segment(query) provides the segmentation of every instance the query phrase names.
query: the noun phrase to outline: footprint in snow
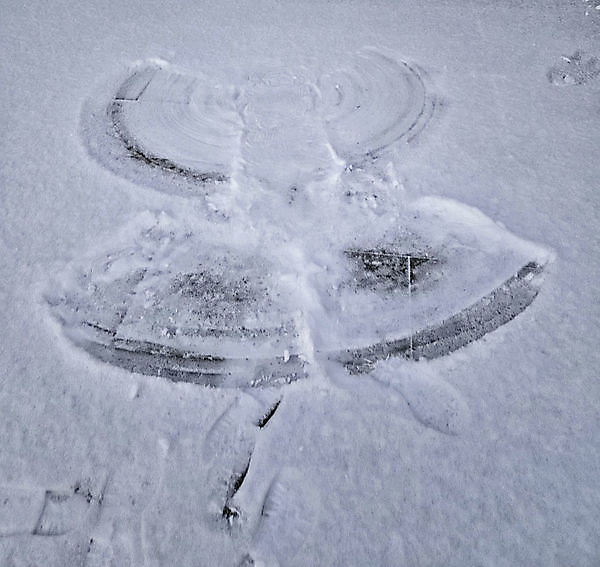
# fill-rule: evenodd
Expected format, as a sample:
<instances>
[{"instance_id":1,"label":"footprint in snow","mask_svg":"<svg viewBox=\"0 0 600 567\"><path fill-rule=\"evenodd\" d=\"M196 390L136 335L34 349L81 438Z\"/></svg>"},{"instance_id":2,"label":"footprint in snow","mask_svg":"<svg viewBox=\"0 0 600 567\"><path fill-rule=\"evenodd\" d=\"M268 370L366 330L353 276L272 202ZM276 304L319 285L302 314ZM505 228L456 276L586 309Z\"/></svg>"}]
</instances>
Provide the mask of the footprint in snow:
<instances>
[{"instance_id":1,"label":"footprint in snow","mask_svg":"<svg viewBox=\"0 0 600 567\"><path fill-rule=\"evenodd\" d=\"M413 415L424 426L449 435L458 435L466 429L470 422L470 412L466 402L458 390L435 374L424 370L422 366L411 365L402 369L395 364L383 364L373 372L373 376L376 380L392 387L401 393Z\"/></svg>"},{"instance_id":2,"label":"footprint in snow","mask_svg":"<svg viewBox=\"0 0 600 567\"><path fill-rule=\"evenodd\" d=\"M108 479L106 474L95 479L89 478L79 481L69 488L44 490L38 487L0 486L0 536L22 535L27 533L38 536L61 536L73 531L81 530L85 526L93 526L97 521L100 514Z\"/></svg>"},{"instance_id":3,"label":"footprint in snow","mask_svg":"<svg viewBox=\"0 0 600 567\"><path fill-rule=\"evenodd\" d=\"M109 474L101 473L93 478L89 477L76 482L71 487L60 489L48 489L8 485L0 486L0 539L15 540L14 548L8 552L13 560L17 559L27 561L36 556L41 549L45 549L44 541L57 539L63 542L65 557L76 556L83 559L84 565L95 566L94 559L101 551L105 558L110 550L100 542L95 542L92 536L100 519L109 478Z\"/></svg>"},{"instance_id":4,"label":"footprint in snow","mask_svg":"<svg viewBox=\"0 0 600 567\"><path fill-rule=\"evenodd\" d=\"M319 513L319 505L318 496L312 491L311 486L300 470L286 466L276 476L269 487L262 507L259 523L251 542L249 551L241 560L239 567L259 566L264 567L282 567L291 563L301 549L302 545L314 527Z\"/></svg>"},{"instance_id":5,"label":"footprint in snow","mask_svg":"<svg viewBox=\"0 0 600 567\"><path fill-rule=\"evenodd\" d=\"M258 433L273 419L282 400L277 393L261 390L260 395L252 396L243 392L223 413L211 428L204 443L203 456L206 467L206 482L209 493L209 522L218 527L225 527L230 530L238 528L245 512L235 498L250 472L255 444Z\"/></svg>"},{"instance_id":6,"label":"footprint in snow","mask_svg":"<svg viewBox=\"0 0 600 567\"><path fill-rule=\"evenodd\" d=\"M548 80L553 84L557 86L566 86L583 85L596 78L600 75L600 63L597 57L584 57L584 52L580 50L576 50L573 55L567 56L563 55L558 63L550 68L547 74Z\"/></svg>"}]
</instances>

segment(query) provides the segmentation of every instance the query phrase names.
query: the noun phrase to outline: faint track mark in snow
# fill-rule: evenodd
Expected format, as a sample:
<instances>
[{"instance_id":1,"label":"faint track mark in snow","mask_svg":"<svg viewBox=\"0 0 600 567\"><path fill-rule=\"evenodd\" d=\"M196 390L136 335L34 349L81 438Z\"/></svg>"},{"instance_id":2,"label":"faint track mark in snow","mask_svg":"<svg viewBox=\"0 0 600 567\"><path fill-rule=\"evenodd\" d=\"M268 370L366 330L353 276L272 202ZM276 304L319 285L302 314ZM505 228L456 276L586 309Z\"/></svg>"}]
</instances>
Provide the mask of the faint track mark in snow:
<instances>
[{"instance_id":1,"label":"faint track mark in snow","mask_svg":"<svg viewBox=\"0 0 600 567\"><path fill-rule=\"evenodd\" d=\"M470 423L470 411L467 404L460 393L448 383L422 366L400 366L396 364L386 364L374 371L374 379L399 391L405 400L413 415L422 425L448 435L458 435L465 431Z\"/></svg>"},{"instance_id":2,"label":"faint track mark in snow","mask_svg":"<svg viewBox=\"0 0 600 567\"><path fill-rule=\"evenodd\" d=\"M302 545L314 527L319 513L319 503L316 494L311 490L311 486L300 470L286 466L276 475L268 489L260 514L260 520L250 546L250 550L241 560L239 567L251 565L262 565L270 567L276 567L289 564L299 552Z\"/></svg>"},{"instance_id":3,"label":"faint track mark in snow","mask_svg":"<svg viewBox=\"0 0 600 567\"><path fill-rule=\"evenodd\" d=\"M389 146L401 140L410 141L424 128L431 118L435 101L428 93L423 79L416 67L374 48L369 48L360 52L350 67L324 75L321 79L319 85L323 102L322 111L330 141L337 154L349 163L355 163L365 156L375 157Z\"/></svg>"},{"instance_id":4,"label":"faint track mark in snow","mask_svg":"<svg viewBox=\"0 0 600 567\"><path fill-rule=\"evenodd\" d=\"M107 167L137 182L186 196L203 195L213 186L227 183L242 171L244 175L280 190L306 185L307 181L326 178L346 165L374 159L385 149L402 140L409 143L431 119L436 102L428 92L422 75L416 67L374 48L361 50L342 70L323 73L319 82L284 69L256 71L248 74L247 80L217 85L207 77L182 74L165 63L148 62L135 66L118 87L106 110L101 110L95 101L88 101L82 119L82 131L90 152ZM159 175L136 174L130 169L136 165L158 169ZM109 124L101 125L107 115ZM234 182L244 184L241 178Z\"/></svg>"},{"instance_id":5,"label":"faint track mark in snow","mask_svg":"<svg viewBox=\"0 0 600 567\"><path fill-rule=\"evenodd\" d=\"M89 541L83 567L107 567L116 564L116 559L114 556L113 550L110 544L102 540L99 540L92 537ZM122 560L120 557L118 561Z\"/></svg>"},{"instance_id":6,"label":"faint track mark in snow","mask_svg":"<svg viewBox=\"0 0 600 567\"><path fill-rule=\"evenodd\" d=\"M240 148L240 156L245 178L255 179L271 190L282 191L292 187L304 188L309 182L317 180L326 181L327 177L342 169L343 165L332 153L319 112L318 91L311 81L287 71L280 70L272 72L261 73L256 77L251 77L240 96L240 110L243 126Z\"/></svg>"},{"instance_id":7,"label":"faint track mark in snow","mask_svg":"<svg viewBox=\"0 0 600 567\"><path fill-rule=\"evenodd\" d=\"M96 523L100 512L104 495L104 488L99 492L88 483L77 483L72 490L59 491L53 490L46 491L44 506L33 533L35 535L52 536L63 535L71 531L81 529L82 525L88 523Z\"/></svg>"},{"instance_id":8,"label":"faint track mark in snow","mask_svg":"<svg viewBox=\"0 0 600 567\"><path fill-rule=\"evenodd\" d=\"M64 490L31 488L4 486L0 486L0 537L28 534L39 536L59 536L93 526L97 521L100 514L109 476L103 475L95 479L88 478L77 482L71 487Z\"/></svg>"},{"instance_id":9,"label":"faint track mark in snow","mask_svg":"<svg viewBox=\"0 0 600 567\"><path fill-rule=\"evenodd\" d=\"M147 516L151 513L152 507L156 505L164 483L166 479L167 470L167 465L170 457L171 443L166 439L159 439L158 444L159 465L158 465L154 488L147 496L147 500L143 502L140 512L139 528L137 533L134 533L135 541L134 551L142 558L141 566L145 567L148 565L155 565L157 562L153 560L153 555L152 536L148 527L148 520Z\"/></svg>"},{"instance_id":10,"label":"faint track mark in snow","mask_svg":"<svg viewBox=\"0 0 600 567\"><path fill-rule=\"evenodd\" d=\"M170 438L160 437L156 441L156 450L150 454L135 457L133 461L142 460L142 466L135 470L133 479L120 476L111 481L110 489L103 503L103 513L100 520L88 536L85 545L85 567L102 567L126 565L133 567L148 567L155 564L156 534L156 513L161 504L160 499L173 472L171 463L178 458L173 455L172 442ZM128 468L133 464L129 462L124 465Z\"/></svg>"},{"instance_id":11,"label":"faint track mark in snow","mask_svg":"<svg viewBox=\"0 0 600 567\"><path fill-rule=\"evenodd\" d=\"M31 534L34 530L44 505L45 495L45 491L40 488L34 488L6 485L0 486L0 537L9 537L24 534Z\"/></svg>"},{"instance_id":12,"label":"faint track mark in snow","mask_svg":"<svg viewBox=\"0 0 600 567\"><path fill-rule=\"evenodd\" d=\"M7 486L0 486L0 539L15 540L15 546L12 552L13 559L28 561L37 554L39 549L45 549L42 540L57 540L64 556L74 558L86 565L87 554L92 549L93 539L92 535L98 524L103 510L105 496L110 479L110 474L102 472L93 477L85 478L66 489L44 489Z\"/></svg>"}]
</instances>

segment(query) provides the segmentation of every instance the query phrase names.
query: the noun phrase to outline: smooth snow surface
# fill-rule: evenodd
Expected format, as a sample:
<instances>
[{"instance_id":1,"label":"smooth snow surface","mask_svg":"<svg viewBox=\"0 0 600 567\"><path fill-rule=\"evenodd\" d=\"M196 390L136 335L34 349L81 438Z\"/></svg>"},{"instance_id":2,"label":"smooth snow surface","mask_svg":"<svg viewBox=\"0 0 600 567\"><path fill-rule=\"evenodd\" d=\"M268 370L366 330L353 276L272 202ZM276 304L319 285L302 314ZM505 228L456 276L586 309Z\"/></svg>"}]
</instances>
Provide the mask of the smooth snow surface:
<instances>
[{"instance_id":1,"label":"smooth snow surface","mask_svg":"<svg viewBox=\"0 0 600 567\"><path fill-rule=\"evenodd\" d=\"M261 0L243 3L50 3L46 6L15 4L3 10L0 104L4 121L0 162L0 316L4 331L0 356L0 566L331 566L598 565L600 561L600 441L598 328L600 125L600 13L593 1L538 2L496 1L274 3Z\"/></svg>"}]
</instances>

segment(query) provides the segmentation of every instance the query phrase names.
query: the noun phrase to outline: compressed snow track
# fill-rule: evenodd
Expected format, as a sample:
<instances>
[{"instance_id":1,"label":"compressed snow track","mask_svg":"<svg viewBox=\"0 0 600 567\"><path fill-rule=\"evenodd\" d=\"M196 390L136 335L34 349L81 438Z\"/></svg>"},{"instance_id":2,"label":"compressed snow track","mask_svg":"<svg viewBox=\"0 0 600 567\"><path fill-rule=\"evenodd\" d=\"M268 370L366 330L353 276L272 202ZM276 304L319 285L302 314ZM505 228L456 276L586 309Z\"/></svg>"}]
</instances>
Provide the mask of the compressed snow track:
<instances>
[{"instance_id":1,"label":"compressed snow track","mask_svg":"<svg viewBox=\"0 0 600 567\"><path fill-rule=\"evenodd\" d=\"M428 93L423 80L416 67L386 55L374 48L361 52L351 67L321 77L320 87L324 102L324 115L328 137L337 154L350 163L359 160L367 155L373 157L390 145L402 139L409 140L416 136L429 120L435 103Z\"/></svg>"},{"instance_id":2,"label":"compressed snow track","mask_svg":"<svg viewBox=\"0 0 600 567\"><path fill-rule=\"evenodd\" d=\"M110 250L65 274L61 292L48 294L48 298L68 337L76 344L98 359L135 372L203 385L231 387L286 383L303 376L302 362L297 355L284 355L285 351L293 353L296 334L291 321L286 318L284 292L271 275L268 262L231 249L209 245L186 227L162 215L154 225L155 217L143 218L141 229L124 247ZM139 230L139 220L133 225ZM208 248L211 254L200 252Z\"/></svg>"},{"instance_id":3,"label":"compressed snow track","mask_svg":"<svg viewBox=\"0 0 600 567\"><path fill-rule=\"evenodd\" d=\"M418 360L419 358L431 359L446 355L482 337L510 321L527 308L538 294L540 281L537 277L543 272L543 266L531 261L499 287L469 307L450 317L437 326L417 331L413 335L397 340L380 343L360 349L350 350L343 354L340 359L351 373L357 374L371 371L377 361L386 359L392 356L401 356Z\"/></svg>"},{"instance_id":4,"label":"compressed snow track","mask_svg":"<svg viewBox=\"0 0 600 567\"><path fill-rule=\"evenodd\" d=\"M113 129L131 158L149 166L156 167L167 173L181 176L200 184L226 181L227 177L223 172L233 160L237 136L235 124L229 124L225 109L210 106L207 100L198 111L190 98L197 81L193 78L167 71L155 66L137 69L121 86L109 106L109 114Z\"/></svg>"},{"instance_id":5,"label":"compressed snow track","mask_svg":"<svg viewBox=\"0 0 600 567\"><path fill-rule=\"evenodd\" d=\"M434 255L400 253L401 242L373 248L344 248L327 257L332 261L298 287L297 279L286 273L290 266L281 266L248 250L220 246L201 233L167 215L143 215L117 235L112 247L68 268L46 296L67 337L97 359L136 373L213 387L258 387L284 385L306 376L310 364L322 358L341 361L353 374L369 371L377 361L393 356L434 358L446 355L507 323L524 310L537 295L548 254L543 249L510 235L477 211L435 198L412 205L409 242L427 238ZM312 334L306 328L314 318L326 332ZM470 214L473 226L460 224ZM304 272L303 258L294 269ZM425 232L435 225L436 235Z\"/></svg>"},{"instance_id":6,"label":"compressed snow track","mask_svg":"<svg viewBox=\"0 0 600 567\"><path fill-rule=\"evenodd\" d=\"M385 174L380 169L384 150L415 137L430 120L435 103L417 67L375 48L360 50L346 67L318 74L316 81L307 73L267 67L224 85L179 71L164 62L140 62L119 84L106 110L82 117L88 146L105 165L148 186L188 195L203 194L210 209L221 213L220 221L160 215L126 229L113 247L99 253L80 266L47 297L68 338L96 358L129 371L212 387L259 387L286 384L306 376L309 366L325 359L341 361L353 374L370 370L377 361L396 355L417 359L444 356L510 321L534 300L548 254L539 247L516 238L477 210L436 197L409 202L397 180L391 151ZM373 190L375 216L355 194Z\"/></svg>"},{"instance_id":7,"label":"compressed snow track","mask_svg":"<svg viewBox=\"0 0 600 567\"><path fill-rule=\"evenodd\" d=\"M135 67L116 89L112 99L104 110L94 99L87 102L82 118L82 129L89 151L105 166L138 183L168 192L186 195L205 195L206 191L237 176L255 178L280 190L306 183L342 165L347 166L371 159L399 140L412 140L430 119L435 105L417 68L375 49L361 51L344 69L322 73L318 80L282 69L249 73L246 79L217 85L207 77L194 76L173 70L167 63L143 62Z\"/></svg>"}]
</instances>

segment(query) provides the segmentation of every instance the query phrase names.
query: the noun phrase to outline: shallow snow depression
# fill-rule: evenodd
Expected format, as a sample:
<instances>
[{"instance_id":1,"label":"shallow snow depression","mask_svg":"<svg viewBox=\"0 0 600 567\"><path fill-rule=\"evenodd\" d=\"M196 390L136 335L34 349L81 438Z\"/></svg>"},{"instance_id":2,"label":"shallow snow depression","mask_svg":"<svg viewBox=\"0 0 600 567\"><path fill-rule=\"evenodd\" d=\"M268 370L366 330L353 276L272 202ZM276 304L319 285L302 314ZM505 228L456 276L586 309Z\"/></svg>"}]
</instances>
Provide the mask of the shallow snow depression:
<instances>
[{"instance_id":1,"label":"shallow snow depression","mask_svg":"<svg viewBox=\"0 0 600 567\"><path fill-rule=\"evenodd\" d=\"M296 74L284 69L259 70L242 82L223 85L173 69L164 62L139 62L115 88L112 100L86 104L82 128L92 154L111 169L147 186L207 201L205 218L147 213L134 220L106 247L70 270L71 274L48 298L71 340L98 358L138 372L209 385L242 386L272 385L298 379L323 358L342 361L353 371L369 370L376 361L393 355L434 357L450 353L510 320L533 300L548 253L515 237L472 208L439 198L411 199L397 179L393 161L399 142L412 140L432 118L437 101L415 66L375 49L362 50L345 69L324 72L312 80L306 68Z\"/></svg>"},{"instance_id":2,"label":"shallow snow depression","mask_svg":"<svg viewBox=\"0 0 600 567\"><path fill-rule=\"evenodd\" d=\"M225 566L382 565L595 565L598 554L597 430L595 322L596 220L598 50L584 3L463 2L367 4L347 2L276 7L259 2L175 7L103 6L14 7L5 14L10 30L4 71L16 88L0 89L8 126L0 158L3 179L0 233L3 250L3 347L0 351L3 457L0 461L0 565L221 565Z\"/></svg>"},{"instance_id":3,"label":"shallow snow depression","mask_svg":"<svg viewBox=\"0 0 600 567\"><path fill-rule=\"evenodd\" d=\"M283 400L275 387L319 375L327 364L338 365L353 374L371 372L379 361L395 356L414 360L446 356L512 320L536 298L549 251L516 237L472 207L437 197L412 198L397 177L396 162L411 159L408 147L399 155L398 143L413 140L435 115L436 100L416 66L372 48L359 53L347 69L326 72L316 78L282 69L255 72L244 81L224 85L174 69L162 61L135 64L107 101L92 99L84 107L82 130L90 153L111 170L147 188L149 202L157 189L200 202L200 213L149 210L133 218L82 259L73 262L50 285L45 296L67 339L99 360L138 373L202 385L267 390L256 398L244 398L225 411L209 432L203 453L208 466L206 520L230 532L239 530L254 499L247 482L258 434L271 420ZM281 472L266 493L259 524L240 565L252 565L256 560L285 562L304 541L315 506L294 471ZM459 433L469 412L453 388L422 380L399 388L420 423L444 433ZM284 540L273 539L282 522L294 537Z\"/></svg>"}]
</instances>

